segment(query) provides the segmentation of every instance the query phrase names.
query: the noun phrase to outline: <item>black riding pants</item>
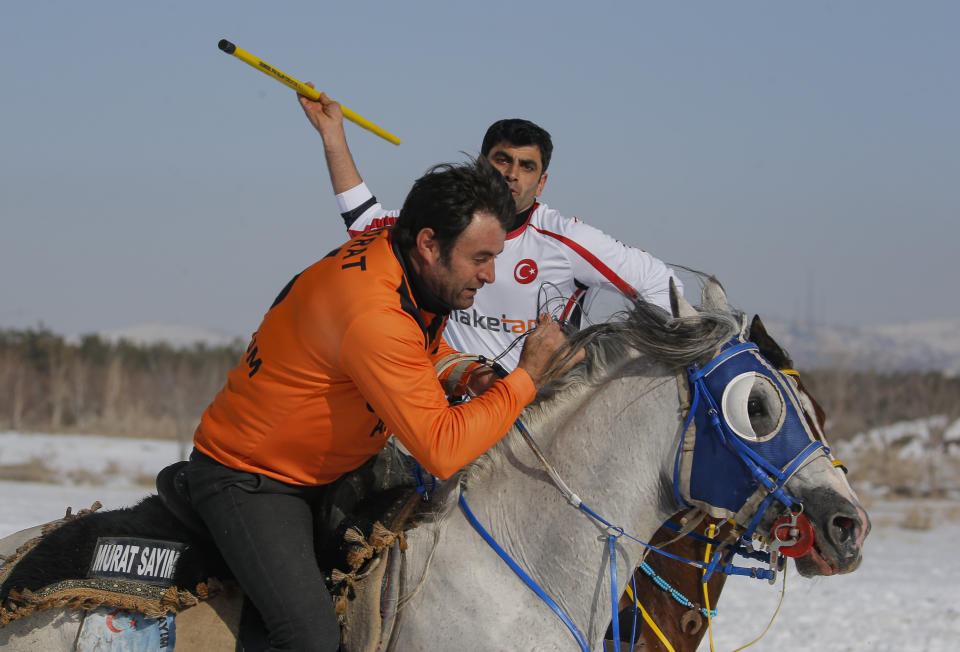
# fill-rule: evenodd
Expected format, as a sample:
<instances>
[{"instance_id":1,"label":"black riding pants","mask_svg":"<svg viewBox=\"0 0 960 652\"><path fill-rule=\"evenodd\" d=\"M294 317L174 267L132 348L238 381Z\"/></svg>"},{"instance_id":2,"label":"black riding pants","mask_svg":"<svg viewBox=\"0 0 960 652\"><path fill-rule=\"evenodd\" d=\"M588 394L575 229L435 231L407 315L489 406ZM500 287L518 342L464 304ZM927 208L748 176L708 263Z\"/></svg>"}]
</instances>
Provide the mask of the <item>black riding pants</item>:
<instances>
[{"instance_id":1,"label":"black riding pants","mask_svg":"<svg viewBox=\"0 0 960 652\"><path fill-rule=\"evenodd\" d=\"M259 611L267 628L270 650L333 652L339 648L340 632L338 620L315 557L313 507L323 496L326 487L303 487L286 484L265 476L231 469L194 450L186 474L191 501L206 524L220 552L246 594Z\"/></svg>"}]
</instances>

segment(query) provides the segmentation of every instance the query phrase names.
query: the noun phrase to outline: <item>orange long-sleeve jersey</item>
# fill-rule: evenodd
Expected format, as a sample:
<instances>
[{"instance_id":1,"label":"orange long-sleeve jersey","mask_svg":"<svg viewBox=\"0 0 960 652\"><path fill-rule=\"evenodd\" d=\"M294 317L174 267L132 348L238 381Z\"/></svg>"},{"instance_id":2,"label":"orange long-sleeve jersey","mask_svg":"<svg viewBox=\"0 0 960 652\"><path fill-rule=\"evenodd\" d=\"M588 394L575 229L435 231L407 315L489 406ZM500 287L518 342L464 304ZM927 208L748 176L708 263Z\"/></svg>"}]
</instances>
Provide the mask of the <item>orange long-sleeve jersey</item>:
<instances>
[{"instance_id":1,"label":"orange long-sleeve jersey","mask_svg":"<svg viewBox=\"0 0 960 652\"><path fill-rule=\"evenodd\" d=\"M440 336L447 317L427 311L412 287L417 285L385 230L359 235L299 274L283 289L254 335L244 359L228 375L227 382L204 413L193 440L197 449L228 467L265 475L295 485L325 484L354 469L379 452L392 432L426 469L445 479L501 440L536 390L528 373L519 368L476 399L450 408L432 365L454 351Z\"/></svg>"}]
</instances>

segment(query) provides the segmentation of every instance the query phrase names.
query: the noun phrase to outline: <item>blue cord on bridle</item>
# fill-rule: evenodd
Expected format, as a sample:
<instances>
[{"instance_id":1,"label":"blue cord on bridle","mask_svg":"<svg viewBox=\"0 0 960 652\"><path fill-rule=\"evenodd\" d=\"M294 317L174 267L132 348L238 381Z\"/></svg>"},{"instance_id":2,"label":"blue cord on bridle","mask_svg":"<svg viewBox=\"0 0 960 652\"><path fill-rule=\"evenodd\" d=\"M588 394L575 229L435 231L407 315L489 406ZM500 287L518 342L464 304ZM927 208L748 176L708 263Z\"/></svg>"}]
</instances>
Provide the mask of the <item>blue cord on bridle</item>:
<instances>
[{"instance_id":1,"label":"blue cord on bridle","mask_svg":"<svg viewBox=\"0 0 960 652\"><path fill-rule=\"evenodd\" d=\"M706 563L695 560L689 560L657 548L625 532L622 527L615 526L584 504L578 500L574 505L607 529L608 551L610 562L612 627L615 642L620 640L619 623L617 607L619 602L619 593L617 589L616 539L623 536L657 553L680 562L696 566L704 570L708 568ZM497 542L479 522L470 509L462 490L458 501L467 519L480 535L525 584L548 605L567 627L576 639L582 650L589 651L585 638L570 618L562 609L517 563ZM519 418L515 425L535 447L539 447ZM634 604L634 629L632 633L632 640L636 637L636 618L637 608Z\"/></svg>"},{"instance_id":2,"label":"blue cord on bridle","mask_svg":"<svg viewBox=\"0 0 960 652\"><path fill-rule=\"evenodd\" d=\"M565 612L519 565L497 542L476 518L461 491L458 501L468 521L488 544L528 587L550 607L572 634L583 651L589 652L589 647L583 635ZM626 536L642 544L647 545L625 533L622 529L611 525L588 508L582 506L583 511L604 524L616 533L608 533L608 553L610 561L610 573L613 641L620 642L620 633L618 613L619 594L617 583L616 539L620 536ZM631 650L636 637L636 624L637 608L634 604L634 624L631 636ZM682 561L687 561L672 555L667 555Z\"/></svg>"},{"instance_id":3,"label":"blue cord on bridle","mask_svg":"<svg viewBox=\"0 0 960 652\"><path fill-rule=\"evenodd\" d=\"M425 501L429 500L432 492L437 488L437 478L431 474L427 474L430 478L430 484L429 488L423 479L422 466L414 459L414 469L415 489L422 498Z\"/></svg>"},{"instance_id":4,"label":"blue cord on bridle","mask_svg":"<svg viewBox=\"0 0 960 652\"><path fill-rule=\"evenodd\" d=\"M582 650L589 652L589 647L580 631L559 605L538 585L498 543L478 521L469 507L461 490L459 498L459 503L467 519L481 536L501 558L535 594L539 597L548 605L567 627L573 635Z\"/></svg>"}]
</instances>

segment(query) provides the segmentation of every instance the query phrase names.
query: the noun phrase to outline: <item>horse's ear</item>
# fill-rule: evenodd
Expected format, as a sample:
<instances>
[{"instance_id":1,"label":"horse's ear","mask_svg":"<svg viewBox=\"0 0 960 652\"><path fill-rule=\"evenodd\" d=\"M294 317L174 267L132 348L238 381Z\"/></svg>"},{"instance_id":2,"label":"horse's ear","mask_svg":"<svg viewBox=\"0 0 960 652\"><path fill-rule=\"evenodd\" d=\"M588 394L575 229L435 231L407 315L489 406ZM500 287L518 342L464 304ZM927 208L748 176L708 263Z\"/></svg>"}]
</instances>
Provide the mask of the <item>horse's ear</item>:
<instances>
[{"instance_id":1,"label":"horse's ear","mask_svg":"<svg viewBox=\"0 0 960 652\"><path fill-rule=\"evenodd\" d=\"M721 284L714 276L710 276L705 282L701 294L701 308L716 311L729 312L730 308L727 296Z\"/></svg>"},{"instance_id":2,"label":"horse's ear","mask_svg":"<svg viewBox=\"0 0 960 652\"><path fill-rule=\"evenodd\" d=\"M750 324L748 341L756 343L761 354L770 362L779 368L793 368L793 363L790 357L786 352L768 333L758 314L754 316Z\"/></svg>"},{"instance_id":3,"label":"horse's ear","mask_svg":"<svg viewBox=\"0 0 960 652\"><path fill-rule=\"evenodd\" d=\"M761 319L758 314L755 314L751 320L750 331L750 341L756 343L760 340L769 339L769 335Z\"/></svg>"},{"instance_id":4,"label":"horse's ear","mask_svg":"<svg viewBox=\"0 0 960 652\"><path fill-rule=\"evenodd\" d=\"M671 310L675 318L694 317L698 314L695 308L688 302L677 288L673 277L671 276L669 280L670 300Z\"/></svg>"}]
</instances>

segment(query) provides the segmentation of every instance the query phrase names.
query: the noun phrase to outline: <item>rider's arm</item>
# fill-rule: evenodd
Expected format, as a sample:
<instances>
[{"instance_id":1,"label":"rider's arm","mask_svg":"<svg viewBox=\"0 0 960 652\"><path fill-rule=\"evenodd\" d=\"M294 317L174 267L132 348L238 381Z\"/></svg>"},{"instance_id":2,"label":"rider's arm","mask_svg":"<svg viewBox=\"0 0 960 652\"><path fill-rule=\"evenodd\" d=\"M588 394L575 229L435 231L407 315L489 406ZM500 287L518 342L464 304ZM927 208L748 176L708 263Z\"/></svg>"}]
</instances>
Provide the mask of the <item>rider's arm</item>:
<instances>
[{"instance_id":1,"label":"rider's arm","mask_svg":"<svg viewBox=\"0 0 960 652\"><path fill-rule=\"evenodd\" d=\"M348 146L343 126L343 117L340 105L322 93L317 101L311 100L299 94L298 99L308 119L320 134L324 144L324 150L332 185L335 193L339 193L357 185L362 181ZM313 88L313 84L308 81L307 85Z\"/></svg>"},{"instance_id":2,"label":"rider's arm","mask_svg":"<svg viewBox=\"0 0 960 652\"><path fill-rule=\"evenodd\" d=\"M332 186L335 193L339 193L361 184L362 180L347 143L341 117L340 121L328 126L325 131L321 131L324 147L324 151ZM321 101L326 97L322 94ZM339 105L336 110L339 112Z\"/></svg>"},{"instance_id":3,"label":"rider's arm","mask_svg":"<svg viewBox=\"0 0 960 652\"><path fill-rule=\"evenodd\" d=\"M525 370L518 369L496 383L480 396L460 406L450 407L436 375L431 357L423 350L423 333L409 316L398 310L373 310L350 324L341 344L340 363L389 431L393 433L425 468L438 477L447 478L485 452L506 434L521 411L535 396L535 382Z\"/></svg>"},{"instance_id":4,"label":"rider's arm","mask_svg":"<svg viewBox=\"0 0 960 652\"><path fill-rule=\"evenodd\" d=\"M361 182L360 184L342 193L337 194L336 197L341 214L349 233L353 237L369 230L391 226L396 223L400 211L394 210L385 210L368 189L365 183Z\"/></svg>"},{"instance_id":5,"label":"rider's arm","mask_svg":"<svg viewBox=\"0 0 960 652\"><path fill-rule=\"evenodd\" d=\"M307 117L320 134L324 144L324 153L332 186L340 208L341 215L351 236L372 229L392 225L397 214L389 215L382 208L364 184L348 146L343 125L342 109L338 103L323 94L315 102L303 96L297 96Z\"/></svg>"}]
</instances>

